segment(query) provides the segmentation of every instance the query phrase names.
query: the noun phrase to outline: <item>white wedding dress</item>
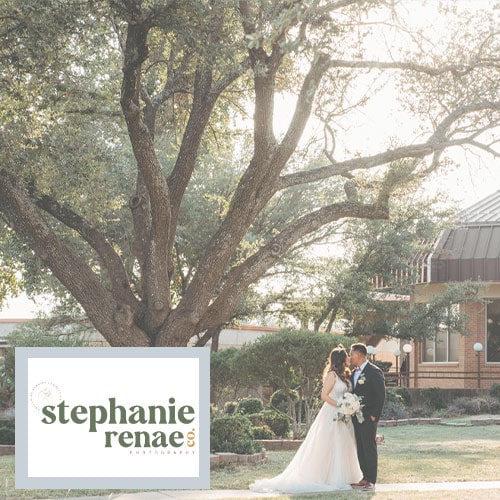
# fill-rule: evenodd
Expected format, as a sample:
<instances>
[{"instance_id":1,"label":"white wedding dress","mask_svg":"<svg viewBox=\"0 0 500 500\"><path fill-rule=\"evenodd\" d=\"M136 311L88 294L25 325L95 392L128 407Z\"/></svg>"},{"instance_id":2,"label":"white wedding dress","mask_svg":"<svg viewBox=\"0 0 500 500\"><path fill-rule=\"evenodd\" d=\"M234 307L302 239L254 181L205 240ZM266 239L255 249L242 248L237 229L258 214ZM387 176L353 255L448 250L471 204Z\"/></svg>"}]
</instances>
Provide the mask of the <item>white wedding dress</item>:
<instances>
[{"instance_id":1,"label":"white wedding dress","mask_svg":"<svg viewBox=\"0 0 500 500\"><path fill-rule=\"evenodd\" d=\"M363 477L358 460L353 426L352 422L334 421L336 414L336 408L325 402L310 428L304 441L291 461L284 471L274 478L258 480L249 486L250 490L260 492L309 493L351 489L350 484L360 481ZM334 400L338 400L347 390L347 385L338 376L330 395Z\"/></svg>"}]
</instances>

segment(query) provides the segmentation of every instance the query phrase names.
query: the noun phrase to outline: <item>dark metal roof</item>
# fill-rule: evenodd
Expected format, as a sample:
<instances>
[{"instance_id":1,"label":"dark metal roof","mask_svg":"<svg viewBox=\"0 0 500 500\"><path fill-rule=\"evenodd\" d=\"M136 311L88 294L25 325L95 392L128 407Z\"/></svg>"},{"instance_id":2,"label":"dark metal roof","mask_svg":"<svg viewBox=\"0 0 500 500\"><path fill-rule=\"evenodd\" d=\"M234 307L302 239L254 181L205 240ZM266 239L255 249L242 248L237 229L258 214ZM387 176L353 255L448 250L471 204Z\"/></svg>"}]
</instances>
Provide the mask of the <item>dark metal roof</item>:
<instances>
[{"instance_id":1,"label":"dark metal roof","mask_svg":"<svg viewBox=\"0 0 500 500\"><path fill-rule=\"evenodd\" d=\"M500 281L500 191L498 191L458 214L458 226L443 233L437 243L434 251L430 256L430 282L453 282L470 280L475 281Z\"/></svg>"}]
</instances>

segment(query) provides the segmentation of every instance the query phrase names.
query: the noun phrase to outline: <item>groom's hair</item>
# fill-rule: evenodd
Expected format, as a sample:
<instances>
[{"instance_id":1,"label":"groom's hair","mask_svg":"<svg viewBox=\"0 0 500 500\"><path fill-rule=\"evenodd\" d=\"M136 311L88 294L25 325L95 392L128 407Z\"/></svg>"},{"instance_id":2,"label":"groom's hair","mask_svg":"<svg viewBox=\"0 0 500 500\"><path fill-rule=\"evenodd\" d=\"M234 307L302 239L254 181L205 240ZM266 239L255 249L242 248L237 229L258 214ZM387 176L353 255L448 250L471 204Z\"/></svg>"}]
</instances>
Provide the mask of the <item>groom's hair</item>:
<instances>
[{"instance_id":1,"label":"groom's hair","mask_svg":"<svg viewBox=\"0 0 500 500\"><path fill-rule=\"evenodd\" d=\"M361 343L355 343L351 345L351 349L357 351L361 353L365 356L367 356L367 348L365 344Z\"/></svg>"}]
</instances>

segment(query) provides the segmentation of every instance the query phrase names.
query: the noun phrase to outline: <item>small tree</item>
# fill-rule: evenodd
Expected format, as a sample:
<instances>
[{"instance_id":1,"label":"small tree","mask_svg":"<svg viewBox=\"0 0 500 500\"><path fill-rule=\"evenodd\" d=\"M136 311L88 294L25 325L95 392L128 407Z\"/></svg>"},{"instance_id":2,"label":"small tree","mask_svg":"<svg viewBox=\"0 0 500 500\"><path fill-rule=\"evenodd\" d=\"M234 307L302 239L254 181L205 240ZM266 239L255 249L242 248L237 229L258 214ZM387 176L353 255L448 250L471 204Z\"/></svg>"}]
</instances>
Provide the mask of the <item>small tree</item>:
<instances>
[{"instance_id":1,"label":"small tree","mask_svg":"<svg viewBox=\"0 0 500 500\"><path fill-rule=\"evenodd\" d=\"M260 337L255 343L247 346L242 350L241 369L249 379L261 384L270 385L282 391L287 401L287 414L291 421L294 439L300 435L301 411L305 409L306 431L310 426L318 407L318 399L321 386L322 373L329 353L331 349L341 343L347 348L355 341L341 335L320 334L302 330L287 329L276 333ZM298 401L293 397L295 390L298 395Z\"/></svg>"}]
</instances>

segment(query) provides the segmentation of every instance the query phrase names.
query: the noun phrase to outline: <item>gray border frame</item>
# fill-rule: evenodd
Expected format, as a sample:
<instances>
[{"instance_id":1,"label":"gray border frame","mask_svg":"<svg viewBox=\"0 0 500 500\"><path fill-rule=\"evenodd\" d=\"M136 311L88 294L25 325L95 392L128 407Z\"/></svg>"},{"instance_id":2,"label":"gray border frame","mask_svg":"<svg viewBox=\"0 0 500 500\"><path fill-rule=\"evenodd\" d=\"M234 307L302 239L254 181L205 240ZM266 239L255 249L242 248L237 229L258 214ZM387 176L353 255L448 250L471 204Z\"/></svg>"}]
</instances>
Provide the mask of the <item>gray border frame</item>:
<instances>
[{"instance_id":1,"label":"gray border frame","mask_svg":"<svg viewBox=\"0 0 500 500\"><path fill-rule=\"evenodd\" d=\"M62 347L34 348L17 347L15 351L15 394L16 402L15 417L16 421L15 432L16 447L15 460L15 489L210 489L210 352L209 348L169 347L147 348L123 347L119 348L107 347L86 347L66 348ZM27 407L29 398L27 382L28 370L28 359L33 358L195 358L199 359L199 406L200 430L199 477L58 477L36 478L28 476L28 428Z\"/></svg>"}]
</instances>

